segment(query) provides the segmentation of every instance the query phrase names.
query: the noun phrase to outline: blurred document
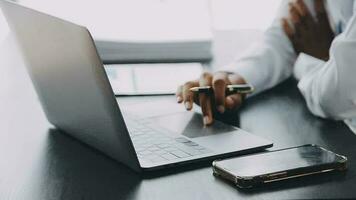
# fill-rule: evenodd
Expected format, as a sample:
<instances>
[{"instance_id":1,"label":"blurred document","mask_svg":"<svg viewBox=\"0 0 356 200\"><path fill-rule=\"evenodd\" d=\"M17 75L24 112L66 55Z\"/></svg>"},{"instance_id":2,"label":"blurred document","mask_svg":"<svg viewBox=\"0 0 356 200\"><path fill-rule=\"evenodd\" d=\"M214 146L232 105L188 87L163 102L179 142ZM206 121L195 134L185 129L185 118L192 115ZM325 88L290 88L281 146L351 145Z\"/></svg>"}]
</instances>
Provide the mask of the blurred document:
<instances>
[{"instance_id":1,"label":"blurred document","mask_svg":"<svg viewBox=\"0 0 356 200\"><path fill-rule=\"evenodd\" d=\"M169 94L174 94L178 86L188 81L193 80L200 76L203 70L201 63L161 63L159 64L126 64L106 65L105 69L114 92L117 95L146 95Z\"/></svg>"}]
</instances>

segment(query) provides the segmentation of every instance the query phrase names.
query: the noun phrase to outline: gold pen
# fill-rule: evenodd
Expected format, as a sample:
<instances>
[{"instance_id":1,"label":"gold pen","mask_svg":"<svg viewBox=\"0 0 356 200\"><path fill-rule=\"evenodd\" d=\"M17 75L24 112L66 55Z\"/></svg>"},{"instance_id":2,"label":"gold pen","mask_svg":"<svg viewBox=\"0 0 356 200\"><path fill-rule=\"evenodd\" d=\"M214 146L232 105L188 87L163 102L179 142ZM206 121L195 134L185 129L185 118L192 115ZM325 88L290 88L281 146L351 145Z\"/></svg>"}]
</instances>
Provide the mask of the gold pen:
<instances>
[{"instance_id":1,"label":"gold pen","mask_svg":"<svg viewBox=\"0 0 356 200\"><path fill-rule=\"evenodd\" d=\"M254 91L254 87L252 85L248 84L238 84L234 85L227 85L226 88L226 92L229 93L247 94L249 94L253 92ZM197 93L208 93L212 92L212 87L210 86L202 86L200 87L194 87L190 88L190 91Z\"/></svg>"}]
</instances>

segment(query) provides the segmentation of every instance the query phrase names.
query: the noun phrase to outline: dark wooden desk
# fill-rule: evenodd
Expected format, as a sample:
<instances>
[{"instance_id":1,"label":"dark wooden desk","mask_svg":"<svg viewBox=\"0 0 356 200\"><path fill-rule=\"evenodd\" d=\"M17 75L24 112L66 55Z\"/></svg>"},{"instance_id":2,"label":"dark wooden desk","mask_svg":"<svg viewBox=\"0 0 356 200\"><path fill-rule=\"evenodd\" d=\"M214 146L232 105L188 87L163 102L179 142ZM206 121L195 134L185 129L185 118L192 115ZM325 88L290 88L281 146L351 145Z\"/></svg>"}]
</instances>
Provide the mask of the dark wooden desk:
<instances>
[{"instance_id":1,"label":"dark wooden desk","mask_svg":"<svg viewBox=\"0 0 356 200\"><path fill-rule=\"evenodd\" d=\"M338 198L356 198L356 136L341 122L335 122L316 118L309 113L293 79L287 81L272 90L268 91L249 100L237 115L231 118L225 118L229 123L233 123L253 133L274 141L273 149L277 149L311 143L318 144L349 157L349 170L343 174L332 174L328 176L318 176L272 184L265 187L246 191L239 190L212 176L212 171L209 165L203 164L189 166L173 172L159 174L149 178L143 178L129 170L122 165L68 136L61 134L50 125L45 118L31 84L16 49L12 44L11 39L7 39L0 47L0 189L0 199L31 199L35 200L66 199L197 199L236 199L240 198L263 199ZM171 98L173 102L174 97L166 97L130 98L121 99L123 103L128 103L151 100L158 98ZM219 33L223 39L218 41L230 43L228 37L235 35L230 33Z\"/></svg>"}]
</instances>

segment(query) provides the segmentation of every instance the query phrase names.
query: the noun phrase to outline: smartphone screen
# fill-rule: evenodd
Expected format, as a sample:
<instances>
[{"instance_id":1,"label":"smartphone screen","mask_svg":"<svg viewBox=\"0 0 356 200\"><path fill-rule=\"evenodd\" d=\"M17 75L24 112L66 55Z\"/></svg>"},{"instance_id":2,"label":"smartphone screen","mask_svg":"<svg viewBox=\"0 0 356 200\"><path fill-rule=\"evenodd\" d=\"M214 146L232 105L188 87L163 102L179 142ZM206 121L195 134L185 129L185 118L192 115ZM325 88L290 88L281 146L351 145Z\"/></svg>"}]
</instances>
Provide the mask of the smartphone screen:
<instances>
[{"instance_id":1,"label":"smartphone screen","mask_svg":"<svg viewBox=\"0 0 356 200\"><path fill-rule=\"evenodd\" d=\"M286 171L294 169L315 166L333 163L343 161L345 158L332 152L322 148L318 146L310 145L300 147L277 151L246 156L230 159L219 161L217 162L217 166L223 169L236 176L241 177L250 177L262 175L277 172Z\"/></svg>"}]
</instances>

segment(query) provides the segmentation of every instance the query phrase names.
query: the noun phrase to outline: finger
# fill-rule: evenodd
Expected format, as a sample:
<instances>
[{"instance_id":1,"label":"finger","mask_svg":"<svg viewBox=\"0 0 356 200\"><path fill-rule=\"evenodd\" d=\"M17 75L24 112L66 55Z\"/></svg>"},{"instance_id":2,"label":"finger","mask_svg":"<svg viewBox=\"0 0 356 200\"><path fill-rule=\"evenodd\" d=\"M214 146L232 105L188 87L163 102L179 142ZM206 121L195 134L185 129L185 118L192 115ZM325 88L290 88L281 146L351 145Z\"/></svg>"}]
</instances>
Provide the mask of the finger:
<instances>
[{"instance_id":1,"label":"finger","mask_svg":"<svg viewBox=\"0 0 356 200\"><path fill-rule=\"evenodd\" d=\"M292 43L293 40L294 34L294 32L292 28L289 24L288 20L285 18L283 18L282 21L282 27L285 33Z\"/></svg>"},{"instance_id":2,"label":"finger","mask_svg":"<svg viewBox=\"0 0 356 200\"><path fill-rule=\"evenodd\" d=\"M235 110L240 107L240 106L242 103L242 95L238 94L232 94L234 95L230 95L226 97L226 104L225 104L227 109L231 110Z\"/></svg>"},{"instance_id":3,"label":"finger","mask_svg":"<svg viewBox=\"0 0 356 200\"><path fill-rule=\"evenodd\" d=\"M214 96L215 98L216 110L217 108L218 112L223 113L225 112L225 99L226 85L230 84L230 81L228 80L228 76L226 72L217 72L213 77L212 83L214 91Z\"/></svg>"},{"instance_id":4,"label":"finger","mask_svg":"<svg viewBox=\"0 0 356 200\"><path fill-rule=\"evenodd\" d=\"M296 38L296 34L295 30L293 30L289 23L287 19L283 18L282 21L282 26L284 31L292 44L294 50L297 54L299 52L298 45L299 47L298 42L298 38Z\"/></svg>"},{"instance_id":5,"label":"finger","mask_svg":"<svg viewBox=\"0 0 356 200\"><path fill-rule=\"evenodd\" d=\"M238 108L241 104L244 98L244 96L240 94L230 94L232 95L228 95L225 99L225 104L226 108L230 110L234 110ZM229 82L230 80L231 84L245 84L246 82L242 77L237 74L232 74L228 76Z\"/></svg>"},{"instance_id":6,"label":"finger","mask_svg":"<svg viewBox=\"0 0 356 200\"><path fill-rule=\"evenodd\" d=\"M212 107L211 102L211 98L208 93L201 93L203 94L199 94L199 103L201 107L203 116L203 123L206 125L210 125L213 121ZM212 81L213 77L210 73L203 73L200 78L199 83L200 86L211 86Z\"/></svg>"},{"instance_id":7,"label":"finger","mask_svg":"<svg viewBox=\"0 0 356 200\"><path fill-rule=\"evenodd\" d=\"M194 95L192 91L190 91L190 88L199 86L199 82L197 81L189 81L183 85L182 94L183 92L183 98L184 104L187 110L191 110L193 106L193 99Z\"/></svg>"},{"instance_id":8,"label":"finger","mask_svg":"<svg viewBox=\"0 0 356 200\"><path fill-rule=\"evenodd\" d=\"M199 86L211 86L212 84L213 75L211 73L205 72L200 76L199 82Z\"/></svg>"},{"instance_id":9,"label":"finger","mask_svg":"<svg viewBox=\"0 0 356 200\"><path fill-rule=\"evenodd\" d=\"M212 105L211 101L211 97L206 93L202 93L200 94L199 95L199 102L202 110L203 118L203 122L205 125L209 125L213 123Z\"/></svg>"},{"instance_id":10,"label":"finger","mask_svg":"<svg viewBox=\"0 0 356 200\"><path fill-rule=\"evenodd\" d=\"M299 26L301 19L301 17L297 9L293 3L290 3L289 6L289 10L290 18L292 22L292 23L296 25L297 23Z\"/></svg>"},{"instance_id":11,"label":"finger","mask_svg":"<svg viewBox=\"0 0 356 200\"><path fill-rule=\"evenodd\" d=\"M315 10L317 14L320 13L326 13L325 5L324 4L324 0L314 0L314 4Z\"/></svg>"},{"instance_id":12,"label":"finger","mask_svg":"<svg viewBox=\"0 0 356 200\"><path fill-rule=\"evenodd\" d=\"M230 83L231 84L246 84L246 82L243 77L238 74L229 74L228 76L228 80Z\"/></svg>"},{"instance_id":13,"label":"finger","mask_svg":"<svg viewBox=\"0 0 356 200\"><path fill-rule=\"evenodd\" d=\"M309 15L309 11L303 0L297 0L295 4L294 4L298 11L301 16L303 17L307 15Z\"/></svg>"},{"instance_id":14,"label":"finger","mask_svg":"<svg viewBox=\"0 0 356 200\"><path fill-rule=\"evenodd\" d=\"M314 4L315 8L316 16L320 26L323 28L331 29L330 22L329 24L329 19L326 11L324 1L322 0L314 0Z\"/></svg>"},{"instance_id":15,"label":"finger","mask_svg":"<svg viewBox=\"0 0 356 200\"><path fill-rule=\"evenodd\" d=\"M183 87L181 84L177 89L176 93L177 103L182 103L183 101Z\"/></svg>"},{"instance_id":16,"label":"finger","mask_svg":"<svg viewBox=\"0 0 356 200\"><path fill-rule=\"evenodd\" d=\"M195 92L194 93L193 100L195 104L199 105L200 107L199 93Z\"/></svg>"},{"instance_id":17,"label":"finger","mask_svg":"<svg viewBox=\"0 0 356 200\"><path fill-rule=\"evenodd\" d=\"M296 4L295 2L295 7L296 7L299 13L302 18L302 22L303 22L305 26L309 28L314 26L314 22L313 18L310 13L304 1L302 0L297 0Z\"/></svg>"},{"instance_id":18,"label":"finger","mask_svg":"<svg viewBox=\"0 0 356 200\"><path fill-rule=\"evenodd\" d=\"M289 12L289 16L292 23L294 27L294 38L299 38L299 37L301 34L301 30L303 30L301 22L301 18L297 10L294 5L295 4L290 3L289 5L290 7Z\"/></svg>"}]
</instances>

